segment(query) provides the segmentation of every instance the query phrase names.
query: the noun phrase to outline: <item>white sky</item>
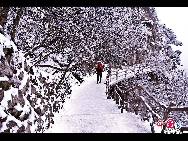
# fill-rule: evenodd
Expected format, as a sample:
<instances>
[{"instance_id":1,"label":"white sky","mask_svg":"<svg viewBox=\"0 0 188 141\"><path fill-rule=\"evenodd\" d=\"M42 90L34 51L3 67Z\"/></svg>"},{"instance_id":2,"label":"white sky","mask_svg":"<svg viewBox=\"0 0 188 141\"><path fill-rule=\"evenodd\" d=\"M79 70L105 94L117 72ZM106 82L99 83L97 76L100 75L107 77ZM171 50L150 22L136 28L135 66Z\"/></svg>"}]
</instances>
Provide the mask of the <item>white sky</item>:
<instances>
[{"instance_id":1,"label":"white sky","mask_svg":"<svg viewBox=\"0 0 188 141\"><path fill-rule=\"evenodd\" d=\"M178 49L182 51L181 58L181 63L182 63L184 67L187 71L188 73L188 16L186 15L188 12L188 7L155 7L155 8L157 12L158 18L162 24L166 24L166 26L170 28L174 31L177 36L177 39L183 43L183 46L179 46L172 49Z\"/></svg>"}]
</instances>

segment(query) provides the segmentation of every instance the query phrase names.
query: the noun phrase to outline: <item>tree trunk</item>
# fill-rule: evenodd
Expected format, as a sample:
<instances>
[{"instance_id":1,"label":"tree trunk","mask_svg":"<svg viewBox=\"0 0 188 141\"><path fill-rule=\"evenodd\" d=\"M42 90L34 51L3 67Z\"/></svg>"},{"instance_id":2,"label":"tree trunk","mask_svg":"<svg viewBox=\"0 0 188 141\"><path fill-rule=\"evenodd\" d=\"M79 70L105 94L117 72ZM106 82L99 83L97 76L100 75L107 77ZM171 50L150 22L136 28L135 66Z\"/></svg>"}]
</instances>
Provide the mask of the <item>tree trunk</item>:
<instances>
[{"instance_id":1,"label":"tree trunk","mask_svg":"<svg viewBox=\"0 0 188 141\"><path fill-rule=\"evenodd\" d=\"M6 22L9 10L10 7L0 7L0 24L3 28Z\"/></svg>"},{"instance_id":2,"label":"tree trunk","mask_svg":"<svg viewBox=\"0 0 188 141\"><path fill-rule=\"evenodd\" d=\"M12 29L10 34L11 36L11 38L14 42L15 39L16 29L19 23L21 17L23 13L23 7L22 7L17 10L17 14L15 19L13 19L13 24Z\"/></svg>"}]
</instances>

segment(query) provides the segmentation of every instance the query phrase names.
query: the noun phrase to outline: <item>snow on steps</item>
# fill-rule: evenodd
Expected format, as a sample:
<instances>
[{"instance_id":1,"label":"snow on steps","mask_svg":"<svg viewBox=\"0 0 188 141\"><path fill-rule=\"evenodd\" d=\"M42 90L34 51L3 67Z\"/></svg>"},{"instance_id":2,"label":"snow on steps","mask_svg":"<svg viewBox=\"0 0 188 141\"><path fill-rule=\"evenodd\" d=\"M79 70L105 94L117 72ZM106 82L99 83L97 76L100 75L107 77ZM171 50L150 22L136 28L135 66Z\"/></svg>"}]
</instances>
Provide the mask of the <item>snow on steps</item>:
<instances>
[{"instance_id":1,"label":"snow on steps","mask_svg":"<svg viewBox=\"0 0 188 141\"><path fill-rule=\"evenodd\" d=\"M100 84L96 84L96 75L89 77L85 80L81 86L73 86L73 92L70 99L67 99L64 105L64 109L60 111L60 113L55 114L55 123L52 128L46 131L48 133L151 133L150 126L148 122L141 121L139 116L135 115L132 113L128 113L126 112L122 114L115 103L112 99L107 99L105 92L105 84L103 84L105 81L106 71L103 76L102 83Z\"/></svg>"}]
</instances>

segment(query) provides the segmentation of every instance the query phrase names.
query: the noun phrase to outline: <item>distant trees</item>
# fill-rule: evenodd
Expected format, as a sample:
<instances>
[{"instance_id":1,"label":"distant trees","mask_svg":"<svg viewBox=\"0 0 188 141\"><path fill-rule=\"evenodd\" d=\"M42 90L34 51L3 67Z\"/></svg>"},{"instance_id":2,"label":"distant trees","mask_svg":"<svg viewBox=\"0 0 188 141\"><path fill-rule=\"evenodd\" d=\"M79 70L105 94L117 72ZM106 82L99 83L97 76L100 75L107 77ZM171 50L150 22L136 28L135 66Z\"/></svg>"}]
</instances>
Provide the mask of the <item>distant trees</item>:
<instances>
[{"instance_id":1,"label":"distant trees","mask_svg":"<svg viewBox=\"0 0 188 141\"><path fill-rule=\"evenodd\" d=\"M62 55L66 59L62 62L66 64L72 60L74 60L74 65L72 66L74 70L79 68L79 71L85 74L85 71L92 71L94 60L100 59L106 62L111 62L113 66L130 65L143 62L154 52L160 52L160 50L166 50L166 44L170 44L181 45L181 42L177 41L173 31L163 25L159 25L156 12L154 8L146 7L118 7L114 8L110 7L71 7L73 8L67 7L31 7L23 8L11 7L9 8L1 8L4 13L4 18L8 21L5 25L7 32L16 43L20 49L22 49L26 52L26 56L32 57L35 65L39 65L39 64L59 55ZM3 24L5 20L1 20ZM78 62L75 64L75 59ZM62 61L63 59L57 60Z\"/></svg>"},{"instance_id":2,"label":"distant trees","mask_svg":"<svg viewBox=\"0 0 188 141\"><path fill-rule=\"evenodd\" d=\"M108 7L23 7L20 8L16 7L11 7L9 8L1 8L4 14L1 14L1 22L4 26L7 32L18 46L18 48L25 52L25 57L29 57L32 58L33 64L35 66L53 69L55 73L62 72L62 80L64 79L67 73L75 72L80 74L85 75L94 71L93 67L96 60L102 60L106 63L111 63L112 67L121 67L124 65L130 65L144 63L151 66L155 66L160 69L159 65L171 69L175 69L180 63L179 57L180 53L179 51L173 52L169 44L182 45L182 43L176 40L176 37L172 30L168 28L164 25L160 25L154 8L148 7L114 7L116 8Z\"/></svg>"}]
</instances>

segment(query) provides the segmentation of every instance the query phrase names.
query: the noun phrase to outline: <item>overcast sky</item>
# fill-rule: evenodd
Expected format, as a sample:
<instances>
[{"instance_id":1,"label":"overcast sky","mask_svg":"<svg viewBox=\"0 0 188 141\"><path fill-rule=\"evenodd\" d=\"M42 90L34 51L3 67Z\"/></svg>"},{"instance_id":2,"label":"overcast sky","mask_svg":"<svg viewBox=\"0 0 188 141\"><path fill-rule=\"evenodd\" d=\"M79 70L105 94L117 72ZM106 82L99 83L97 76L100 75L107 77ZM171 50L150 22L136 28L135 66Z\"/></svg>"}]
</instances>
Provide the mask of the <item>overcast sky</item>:
<instances>
[{"instance_id":1,"label":"overcast sky","mask_svg":"<svg viewBox=\"0 0 188 141\"><path fill-rule=\"evenodd\" d=\"M181 61L187 72L188 72L188 16L186 15L188 12L188 7L155 7L157 12L158 17L160 21L160 23L166 24L166 26L170 28L174 31L177 36L177 39L181 41L183 44L183 46L173 47L173 49L178 49L182 51L181 57Z\"/></svg>"}]
</instances>

